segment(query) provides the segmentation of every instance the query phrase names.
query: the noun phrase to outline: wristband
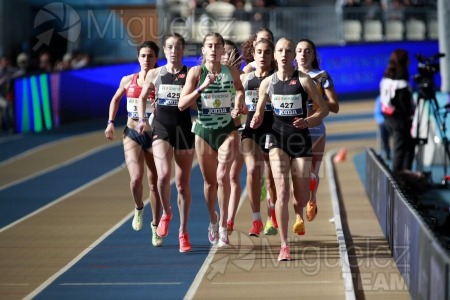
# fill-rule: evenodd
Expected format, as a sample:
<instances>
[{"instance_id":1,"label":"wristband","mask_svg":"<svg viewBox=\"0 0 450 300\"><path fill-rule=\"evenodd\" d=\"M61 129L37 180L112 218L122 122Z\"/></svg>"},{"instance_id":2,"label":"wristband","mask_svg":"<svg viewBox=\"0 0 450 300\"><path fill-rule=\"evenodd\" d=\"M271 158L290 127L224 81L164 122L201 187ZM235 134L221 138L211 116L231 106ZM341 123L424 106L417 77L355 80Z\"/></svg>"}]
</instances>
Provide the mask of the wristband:
<instances>
[{"instance_id":1,"label":"wristband","mask_svg":"<svg viewBox=\"0 0 450 300\"><path fill-rule=\"evenodd\" d=\"M196 90L198 94L201 94L202 92L201 88L199 86Z\"/></svg>"},{"instance_id":2,"label":"wristband","mask_svg":"<svg viewBox=\"0 0 450 300\"><path fill-rule=\"evenodd\" d=\"M114 124L114 120L108 120L107 124L109 125L110 124Z\"/></svg>"},{"instance_id":3,"label":"wristband","mask_svg":"<svg viewBox=\"0 0 450 300\"><path fill-rule=\"evenodd\" d=\"M139 121L139 123L145 123L146 122L146 118L140 118Z\"/></svg>"}]
</instances>

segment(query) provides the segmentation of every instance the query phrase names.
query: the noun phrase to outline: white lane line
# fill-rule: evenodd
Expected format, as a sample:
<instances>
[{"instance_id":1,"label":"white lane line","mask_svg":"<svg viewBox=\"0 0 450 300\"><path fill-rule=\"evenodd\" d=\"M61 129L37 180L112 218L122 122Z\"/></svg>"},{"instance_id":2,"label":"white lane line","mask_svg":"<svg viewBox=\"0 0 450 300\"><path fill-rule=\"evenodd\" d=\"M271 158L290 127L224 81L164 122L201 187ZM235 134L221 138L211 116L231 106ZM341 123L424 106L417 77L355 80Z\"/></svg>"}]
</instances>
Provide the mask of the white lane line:
<instances>
[{"instance_id":1,"label":"white lane line","mask_svg":"<svg viewBox=\"0 0 450 300\"><path fill-rule=\"evenodd\" d=\"M25 300L30 300L35 297L60 276L68 270L73 266L92 250L116 230L124 224L130 218L134 215L134 211L132 211L114 226L111 228L95 241L77 256L65 266L57 272L50 277L32 292L23 298ZM144 206L149 202L149 198L144 201Z\"/></svg>"},{"instance_id":2,"label":"white lane line","mask_svg":"<svg viewBox=\"0 0 450 300\"><path fill-rule=\"evenodd\" d=\"M87 283L62 283L58 285L63 286L134 286L153 285L180 285L184 283L182 282L97 282L91 283L85 282Z\"/></svg>"},{"instance_id":3,"label":"white lane line","mask_svg":"<svg viewBox=\"0 0 450 300\"><path fill-rule=\"evenodd\" d=\"M59 277L67 271L98 245L103 241L110 235L119 228L129 219L134 215L134 210L133 210L114 226L111 228L100 237L77 256L65 266L57 272L50 277L44 282L29 294L22 299L26 300L30 300L37 296L41 292L47 287L51 284ZM192 166L192 169L196 167L199 162L195 161ZM171 186L175 182L175 178L173 177L170 182ZM144 202L145 207L149 202L149 197ZM99 179L94 181L97 182L101 180ZM105 175L100 178L106 177ZM122 170L122 167L119 169Z\"/></svg>"},{"instance_id":4,"label":"white lane line","mask_svg":"<svg viewBox=\"0 0 450 300\"><path fill-rule=\"evenodd\" d=\"M289 285L296 284L303 284L307 285L316 284L335 284L335 282L333 281L281 281L257 281L245 282L239 281L241 282L233 282L215 283L213 282L210 284L215 285L249 285L253 286L258 285L270 285L289 284Z\"/></svg>"},{"instance_id":5,"label":"white lane line","mask_svg":"<svg viewBox=\"0 0 450 300\"><path fill-rule=\"evenodd\" d=\"M208 255L199 271L193 281L188 291L183 299L185 300L194 299L195 294L211 263L217 250L217 246L216 245L211 247ZM247 189L246 185L243 191L242 191L238 208L237 212L240 209L243 202L247 195Z\"/></svg>"},{"instance_id":6,"label":"white lane line","mask_svg":"<svg viewBox=\"0 0 450 300\"><path fill-rule=\"evenodd\" d=\"M83 159L90 155L97 153L106 149L115 147L119 143L115 143L113 144L109 144L100 146L83 153L70 159L58 164L54 165L50 167L24 177L18 180L9 183L2 186L0 186L0 191L1 191L12 186L19 184L26 181L37 177L55 170L59 168L64 167L75 162Z\"/></svg>"},{"instance_id":7,"label":"white lane line","mask_svg":"<svg viewBox=\"0 0 450 300\"><path fill-rule=\"evenodd\" d=\"M328 175L331 200L334 214L334 220L339 248L339 252L341 261L341 269L344 282L344 289L346 300L354 300L356 299L353 282L348 255L347 246L346 247L345 237L341 220L339 204L339 200L337 184L335 176L335 170L333 162L333 157L337 154L340 149L333 149L328 151L326 155L327 171Z\"/></svg>"}]
</instances>

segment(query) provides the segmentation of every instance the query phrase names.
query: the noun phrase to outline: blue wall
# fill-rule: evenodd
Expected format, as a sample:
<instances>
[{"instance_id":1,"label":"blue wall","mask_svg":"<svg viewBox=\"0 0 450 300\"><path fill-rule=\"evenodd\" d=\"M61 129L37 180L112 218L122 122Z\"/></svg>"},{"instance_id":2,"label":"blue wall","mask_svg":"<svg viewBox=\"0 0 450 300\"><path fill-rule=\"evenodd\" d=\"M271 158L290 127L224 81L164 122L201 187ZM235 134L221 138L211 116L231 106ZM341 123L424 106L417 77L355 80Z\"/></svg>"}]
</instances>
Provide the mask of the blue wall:
<instances>
[{"instance_id":1,"label":"blue wall","mask_svg":"<svg viewBox=\"0 0 450 300\"><path fill-rule=\"evenodd\" d=\"M417 62L415 55L420 54L428 58L438 52L438 41L433 41L416 42L379 43L318 47L318 53L321 60L321 67L329 72L335 84L336 90L341 101L348 99L369 97L374 99L378 95L379 83L387 64L390 53L397 48L403 48L408 50L411 56L410 73L411 77L417 73ZM117 88L122 77L139 71L139 65L135 63L129 63L68 71L51 75L48 81L49 85L48 89L52 99L52 111L55 119L53 123L57 125L84 119L97 118L107 118L109 103ZM199 57L185 58L184 63L189 66L198 65ZM126 118L126 110L125 101L122 101L119 110L118 118ZM24 111L16 111L16 123L21 125ZM17 92L16 103L23 103L22 95ZM17 83L22 90L23 82L30 78L23 78ZM440 77L437 73L436 78L437 87L440 87ZM159 65L165 64L165 60L160 60ZM31 103L40 103L40 101L35 101ZM412 79L410 84L414 86Z\"/></svg>"}]
</instances>

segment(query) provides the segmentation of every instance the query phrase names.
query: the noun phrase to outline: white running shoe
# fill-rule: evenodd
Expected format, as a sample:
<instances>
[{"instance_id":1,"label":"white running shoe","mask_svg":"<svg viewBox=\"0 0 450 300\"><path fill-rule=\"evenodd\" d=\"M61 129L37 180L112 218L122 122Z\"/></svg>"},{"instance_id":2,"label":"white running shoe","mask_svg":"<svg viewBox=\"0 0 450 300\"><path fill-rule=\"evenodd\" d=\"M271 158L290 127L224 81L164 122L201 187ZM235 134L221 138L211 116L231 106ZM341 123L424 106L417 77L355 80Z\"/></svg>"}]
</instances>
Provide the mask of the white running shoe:
<instances>
[{"instance_id":1,"label":"white running shoe","mask_svg":"<svg viewBox=\"0 0 450 300\"><path fill-rule=\"evenodd\" d=\"M151 224L152 234L152 245L155 247L160 247L162 245L163 241L161 237L159 235L158 237L157 230L158 226Z\"/></svg>"},{"instance_id":2,"label":"white running shoe","mask_svg":"<svg viewBox=\"0 0 450 300\"><path fill-rule=\"evenodd\" d=\"M226 248L230 247L228 236L228 231L226 227L220 227L219 230L219 234L218 247L221 248Z\"/></svg>"},{"instance_id":3,"label":"white running shoe","mask_svg":"<svg viewBox=\"0 0 450 300\"><path fill-rule=\"evenodd\" d=\"M216 224L212 224L211 222L208 228L208 238L211 244L215 245L218 243L219 237L219 217L217 213L216 211L217 220Z\"/></svg>"},{"instance_id":4,"label":"white running shoe","mask_svg":"<svg viewBox=\"0 0 450 300\"><path fill-rule=\"evenodd\" d=\"M135 231L140 231L143 227L143 216L144 208L143 208L139 210L136 208L135 208L133 221L132 222L132 226Z\"/></svg>"}]
</instances>

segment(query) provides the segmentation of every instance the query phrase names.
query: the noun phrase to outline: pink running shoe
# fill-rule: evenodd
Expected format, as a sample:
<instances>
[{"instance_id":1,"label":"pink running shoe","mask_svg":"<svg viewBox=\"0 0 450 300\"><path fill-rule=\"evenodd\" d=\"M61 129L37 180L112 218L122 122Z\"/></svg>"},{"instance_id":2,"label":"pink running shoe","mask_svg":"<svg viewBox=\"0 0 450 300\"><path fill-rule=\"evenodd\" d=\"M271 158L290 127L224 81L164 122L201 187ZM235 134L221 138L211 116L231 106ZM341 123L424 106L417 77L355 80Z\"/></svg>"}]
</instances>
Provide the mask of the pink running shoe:
<instances>
[{"instance_id":1,"label":"pink running shoe","mask_svg":"<svg viewBox=\"0 0 450 300\"><path fill-rule=\"evenodd\" d=\"M278 257L278 261L290 261L290 251L289 246L283 246L285 247L281 247L279 256Z\"/></svg>"},{"instance_id":2,"label":"pink running shoe","mask_svg":"<svg viewBox=\"0 0 450 300\"><path fill-rule=\"evenodd\" d=\"M163 237L167 236L168 234L168 230L170 222L173 216L173 214L169 215L165 214L163 214L160 221L158 225L157 232L158 236Z\"/></svg>"}]
</instances>

